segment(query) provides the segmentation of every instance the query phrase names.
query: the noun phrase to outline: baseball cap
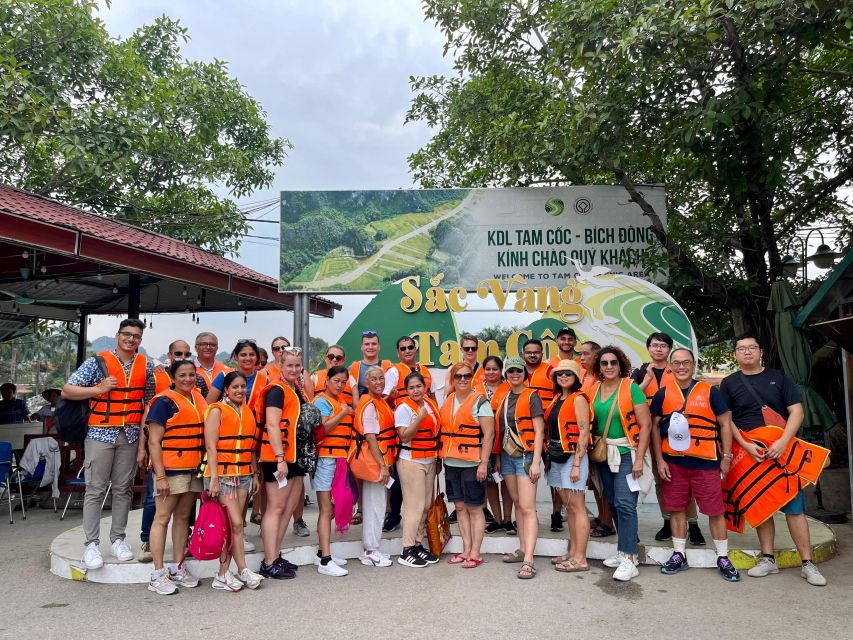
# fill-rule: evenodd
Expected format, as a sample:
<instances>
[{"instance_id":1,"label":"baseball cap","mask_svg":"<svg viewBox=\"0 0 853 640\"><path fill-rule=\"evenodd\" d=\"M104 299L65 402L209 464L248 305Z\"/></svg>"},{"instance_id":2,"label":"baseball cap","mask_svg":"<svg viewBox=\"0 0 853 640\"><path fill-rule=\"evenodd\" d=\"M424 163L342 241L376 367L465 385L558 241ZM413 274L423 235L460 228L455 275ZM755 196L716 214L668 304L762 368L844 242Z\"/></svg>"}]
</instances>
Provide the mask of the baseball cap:
<instances>
[{"instance_id":1,"label":"baseball cap","mask_svg":"<svg viewBox=\"0 0 853 640\"><path fill-rule=\"evenodd\" d=\"M673 412L670 417L668 429L668 442L670 447L675 451L682 452L686 450L690 447L690 433L688 421L682 412Z\"/></svg>"},{"instance_id":2,"label":"baseball cap","mask_svg":"<svg viewBox=\"0 0 853 640\"><path fill-rule=\"evenodd\" d=\"M557 332L556 337L566 334L570 335L576 338L577 336L575 331L572 327L564 326Z\"/></svg>"},{"instance_id":3,"label":"baseball cap","mask_svg":"<svg viewBox=\"0 0 853 640\"><path fill-rule=\"evenodd\" d=\"M525 363L523 359L518 357L508 357L504 362L503 371L505 375L507 371L512 368L519 369L525 372Z\"/></svg>"}]
</instances>

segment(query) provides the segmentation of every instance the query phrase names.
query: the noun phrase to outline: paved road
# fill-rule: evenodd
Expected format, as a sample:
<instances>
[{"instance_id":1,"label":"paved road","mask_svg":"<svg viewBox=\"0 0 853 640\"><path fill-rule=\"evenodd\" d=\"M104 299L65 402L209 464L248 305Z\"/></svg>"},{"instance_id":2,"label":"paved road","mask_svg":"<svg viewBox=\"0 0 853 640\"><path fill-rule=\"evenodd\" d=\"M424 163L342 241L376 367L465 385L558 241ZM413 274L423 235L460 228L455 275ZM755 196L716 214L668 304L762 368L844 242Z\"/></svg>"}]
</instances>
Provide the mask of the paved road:
<instances>
[{"instance_id":1,"label":"paved road","mask_svg":"<svg viewBox=\"0 0 853 640\"><path fill-rule=\"evenodd\" d=\"M479 569L466 570L443 563L420 571L396 565L383 570L350 564L351 575L340 579L327 578L304 566L296 580L264 584L258 591L233 594L213 591L205 580L199 588L168 597L152 595L143 585L111 585L71 582L48 573L46 550L54 535L81 522L79 510L62 524L51 511L41 511L11 526L0 521L0 558L4 585L0 603L0 638L164 638L302 638L369 639L400 638L559 638L581 633L591 638L628 638L741 640L750 636L760 639L850 638L850 598L853 591L853 566L846 555L853 546L853 528L849 525L838 527L839 557L821 566L830 583L826 588L809 587L794 569L760 580L746 578L739 584L726 584L710 570L694 570L675 576L663 576L652 567L642 567L640 578L628 584L616 583L598 562L587 575L557 574L544 559L538 559L539 576L524 583L494 555Z\"/></svg>"}]
</instances>

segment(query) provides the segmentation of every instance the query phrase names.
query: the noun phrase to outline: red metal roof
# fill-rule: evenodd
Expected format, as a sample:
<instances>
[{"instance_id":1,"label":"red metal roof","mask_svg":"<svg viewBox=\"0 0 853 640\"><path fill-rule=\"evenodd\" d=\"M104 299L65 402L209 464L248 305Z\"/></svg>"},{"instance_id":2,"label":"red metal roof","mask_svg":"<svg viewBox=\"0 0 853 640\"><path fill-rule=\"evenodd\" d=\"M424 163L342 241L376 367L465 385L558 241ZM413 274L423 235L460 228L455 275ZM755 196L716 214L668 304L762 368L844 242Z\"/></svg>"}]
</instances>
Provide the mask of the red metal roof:
<instances>
[{"instance_id":1,"label":"red metal roof","mask_svg":"<svg viewBox=\"0 0 853 640\"><path fill-rule=\"evenodd\" d=\"M69 206L48 198L5 185L0 185L0 209L36 220L88 234L101 239L171 257L193 264L207 267L220 272L277 286L276 279L243 266L235 262L172 238Z\"/></svg>"}]
</instances>

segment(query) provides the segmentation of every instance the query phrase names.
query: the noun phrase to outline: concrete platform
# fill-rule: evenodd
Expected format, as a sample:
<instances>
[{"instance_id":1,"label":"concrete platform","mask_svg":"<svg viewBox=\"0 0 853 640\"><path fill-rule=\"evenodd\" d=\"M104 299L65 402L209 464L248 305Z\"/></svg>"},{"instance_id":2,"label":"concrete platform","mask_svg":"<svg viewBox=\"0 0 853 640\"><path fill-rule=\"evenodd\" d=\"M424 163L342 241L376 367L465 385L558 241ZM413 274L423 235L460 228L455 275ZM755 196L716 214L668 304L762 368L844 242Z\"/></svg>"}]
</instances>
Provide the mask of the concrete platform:
<instances>
[{"instance_id":1,"label":"concrete platform","mask_svg":"<svg viewBox=\"0 0 853 640\"><path fill-rule=\"evenodd\" d=\"M50 546L50 572L63 578L106 583L148 583L152 565L133 561L122 563L112 558L109 552L109 516L101 520L101 550L104 557L104 567L87 571L81 561L84 539L81 526L74 527L56 537ZM657 504L643 504L638 506L640 543L639 554L641 564L660 565L668 559L672 550L669 543L654 542L654 535L662 524ZM289 531L284 541L282 555L296 565L310 565L316 552L318 542L315 530L317 510L315 505L305 508L305 519L312 533L308 538L299 538ZM550 502L539 504L540 527L535 556L559 556L567 551L567 532L550 533ZM729 556L738 569L747 569L755 564L760 552L756 533L748 527L743 535L729 534ZM809 519L813 560L817 563L829 560L837 554L836 539L831 528L816 520ZM783 515L777 515L776 537L777 561L781 568L799 566L800 559L789 536ZM706 519L700 517L700 525L709 545L704 547L689 547L687 553L691 568L716 568L716 558ZM361 552L361 526L353 526L342 538L333 533L332 554L354 560ZM483 554L512 553L518 546L517 536L486 534L482 549ZM616 535L607 538L589 539L588 552L589 559L600 560L616 554ZM188 567L193 574L201 578L213 577L218 566L217 561L188 560ZM136 551L138 544L142 510L133 510L129 516L128 541ZM400 529L384 535L381 550L392 555L400 554L402 546ZM461 542L455 524L452 528L454 535L444 553L461 552ZM247 536L260 550L259 527L250 523L247 528ZM261 551L247 555L247 564L256 571L263 557ZM171 542L167 536L166 558L171 559Z\"/></svg>"}]
</instances>

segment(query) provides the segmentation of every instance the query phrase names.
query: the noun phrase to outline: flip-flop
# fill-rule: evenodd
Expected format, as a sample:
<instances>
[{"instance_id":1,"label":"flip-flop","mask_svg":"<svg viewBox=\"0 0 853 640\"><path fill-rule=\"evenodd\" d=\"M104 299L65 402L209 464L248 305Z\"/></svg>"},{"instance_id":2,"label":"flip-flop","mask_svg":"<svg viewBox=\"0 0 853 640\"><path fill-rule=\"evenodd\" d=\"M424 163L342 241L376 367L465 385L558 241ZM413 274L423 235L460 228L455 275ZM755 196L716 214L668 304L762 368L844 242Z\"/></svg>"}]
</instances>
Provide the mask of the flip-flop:
<instances>
[{"instance_id":1,"label":"flip-flop","mask_svg":"<svg viewBox=\"0 0 853 640\"><path fill-rule=\"evenodd\" d=\"M566 561L555 565L555 570L562 572L584 572L589 571L589 565L582 565L578 563L572 559L569 559Z\"/></svg>"},{"instance_id":2,"label":"flip-flop","mask_svg":"<svg viewBox=\"0 0 853 640\"><path fill-rule=\"evenodd\" d=\"M615 529L605 524L601 523L590 531L590 536L597 538L606 537L610 537L616 533Z\"/></svg>"},{"instance_id":3,"label":"flip-flop","mask_svg":"<svg viewBox=\"0 0 853 640\"><path fill-rule=\"evenodd\" d=\"M353 515L351 521L350 525L358 525L362 524L362 512L359 510Z\"/></svg>"},{"instance_id":4,"label":"flip-flop","mask_svg":"<svg viewBox=\"0 0 853 640\"><path fill-rule=\"evenodd\" d=\"M518 563L524 561L524 556L523 552L519 549L518 549L513 552L509 554L505 554L502 558L502 562L507 563Z\"/></svg>"},{"instance_id":5,"label":"flip-flop","mask_svg":"<svg viewBox=\"0 0 853 640\"><path fill-rule=\"evenodd\" d=\"M531 579L536 576L537 571L533 563L531 562L524 562L521 567L516 576L520 579Z\"/></svg>"},{"instance_id":6,"label":"flip-flop","mask_svg":"<svg viewBox=\"0 0 853 640\"><path fill-rule=\"evenodd\" d=\"M468 559L464 557L461 553L460 553L451 557L447 560L448 564L461 564L465 563Z\"/></svg>"},{"instance_id":7,"label":"flip-flop","mask_svg":"<svg viewBox=\"0 0 853 640\"><path fill-rule=\"evenodd\" d=\"M564 563L570 559L569 555L567 554L560 556L552 558L551 557L550 563L553 565L558 565Z\"/></svg>"},{"instance_id":8,"label":"flip-flop","mask_svg":"<svg viewBox=\"0 0 853 640\"><path fill-rule=\"evenodd\" d=\"M461 565L463 569L471 569L476 568L483 564L484 560L482 558L478 559L466 559Z\"/></svg>"}]
</instances>

